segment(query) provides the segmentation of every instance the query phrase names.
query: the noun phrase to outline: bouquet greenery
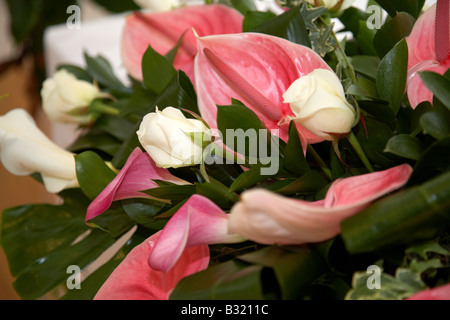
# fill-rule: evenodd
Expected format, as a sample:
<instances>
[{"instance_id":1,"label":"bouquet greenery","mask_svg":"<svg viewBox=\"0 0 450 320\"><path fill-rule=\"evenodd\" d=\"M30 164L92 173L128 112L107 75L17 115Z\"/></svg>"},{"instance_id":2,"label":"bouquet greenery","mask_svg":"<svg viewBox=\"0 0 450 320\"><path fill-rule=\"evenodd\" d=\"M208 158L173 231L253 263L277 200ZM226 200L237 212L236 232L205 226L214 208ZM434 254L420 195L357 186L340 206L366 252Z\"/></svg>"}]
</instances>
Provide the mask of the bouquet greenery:
<instances>
[{"instance_id":1,"label":"bouquet greenery","mask_svg":"<svg viewBox=\"0 0 450 320\"><path fill-rule=\"evenodd\" d=\"M370 0L367 13L351 6L351 1L266 1L266 8L258 8L252 0L232 1L175 7L179 1L171 1L167 12L135 11L126 18L121 44L123 63L129 74L129 84L119 79L106 59L85 54L86 67L63 65L42 85L42 107L52 121L79 124L79 138L66 150L57 146L44 135L26 112L18 108L0 117L0 157L4 167L16 175L31 175L62 200L60 205L42 204L7 208L2 215L1 243L16 281L13 286L23 299L37 299L58 287L60 299L283 299L287 300L344 299L449 299L450 153L450 87L449 2L442 0L425 10L423 0L398 1ZM340 31L333 27L337 18L344 27ZM382 20L383 9L389 16Z\"/></svg>"}]
</instances>

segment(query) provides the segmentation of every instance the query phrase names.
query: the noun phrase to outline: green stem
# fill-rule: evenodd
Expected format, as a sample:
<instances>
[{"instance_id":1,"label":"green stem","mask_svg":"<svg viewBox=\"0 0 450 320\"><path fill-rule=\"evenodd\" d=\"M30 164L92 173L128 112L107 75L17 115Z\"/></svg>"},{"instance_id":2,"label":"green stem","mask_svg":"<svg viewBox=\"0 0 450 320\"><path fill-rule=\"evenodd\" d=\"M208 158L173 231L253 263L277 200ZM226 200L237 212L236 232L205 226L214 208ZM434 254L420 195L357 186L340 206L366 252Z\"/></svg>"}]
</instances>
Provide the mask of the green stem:
<instances>
[{"instance_id":1,"label":"green stem","mask_svg":"<svg viewBox=\"0 0 450 320\"><path fill-rule=\"evenodd\" d=\"M359 142L356 137L352 131L350 131L350 133L347 137L347 139L352 146L359 157L369 172L373 172L375 171L372 166L362 148Z\"/></svg>"},{"instance_id":2,"label":"green stem","mask_svg":"<svg viewBox=\"0 0 450 320\"><path fill-rule=\"evenodd\" d=\"M115 115L116 116L120 114L120 110L117 109L104 103L100 100L94 100L90 106L90 111L98 113L103 114Z\"/></svg>"},{"instance_id":3,"label":"green stem","mask_svg":"<svg viewBox=\"0 0 450 320\"><path fill-rule=\"evenodd\" d=\"M324 173L329 179L329 180L333 180L332 176L331 171L323 160L320 156L312 146L308 144L307 148L312 157L316 160L319 166Z\"/></svg>"}]
</instances>

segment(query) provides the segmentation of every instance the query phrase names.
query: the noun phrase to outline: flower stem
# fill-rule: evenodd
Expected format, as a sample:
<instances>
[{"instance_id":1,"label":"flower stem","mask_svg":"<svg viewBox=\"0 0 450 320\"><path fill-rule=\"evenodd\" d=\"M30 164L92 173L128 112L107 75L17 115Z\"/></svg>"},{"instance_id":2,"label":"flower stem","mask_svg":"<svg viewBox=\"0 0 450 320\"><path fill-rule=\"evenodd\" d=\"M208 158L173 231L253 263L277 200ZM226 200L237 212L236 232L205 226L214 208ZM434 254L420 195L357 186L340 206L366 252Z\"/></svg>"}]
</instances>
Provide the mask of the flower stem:
<instances>
[{"instance_id":1,"label":"flower stem","mask_svg":"<svg viewBox=\"0 0 450 320\"><path fill-rule=\"evenodd\" d=\"M90 106L90 111L93 112L103 114L115 115L116 116L120 114L120 110L117 109L104 103L100 100L96 99L98 100L94 100Z\"/></svg>"},{"instance_id":2,"label":"flower stem","mask_svg":"<svg viewBox=\"0 0 450 320\"><path fill-rule=\"evenodd\" d=\"M347 139L352 146L359 157L369 172L374 172L374 170L372 166L362 148L359 142L356 137L352 131L350 131L350 133L347 137Z\"/></svg>"},{"instance_id":3,"label":"flower stem","mask_svg":"<svg viewBox=\"0 0 450 320\"><path fill-rule=\"evenodd\" d=\"M332 176L331 171L323 160L320 156L312 146L308 144L307 149L308 151L317 162L319 165L319 166L323 172L329 179L329 180L333 180Z\"/></svg>"}]
</instances>

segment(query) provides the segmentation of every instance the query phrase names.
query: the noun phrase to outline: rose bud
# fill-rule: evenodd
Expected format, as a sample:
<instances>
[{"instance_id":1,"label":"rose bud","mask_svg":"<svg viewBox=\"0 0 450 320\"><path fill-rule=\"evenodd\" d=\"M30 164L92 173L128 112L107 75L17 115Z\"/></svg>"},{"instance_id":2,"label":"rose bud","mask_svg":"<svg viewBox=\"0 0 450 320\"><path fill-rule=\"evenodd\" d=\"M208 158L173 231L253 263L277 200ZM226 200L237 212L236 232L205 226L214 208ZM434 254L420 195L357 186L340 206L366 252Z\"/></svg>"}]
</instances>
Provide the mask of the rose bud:
<instances>
[{"instance_id":1,"label":"rose bud","mask_svg":"<svg viewBox=\"0 0 450 320\"><path fill-rule=\"evenodd\" d=\"M105 97L105 94L101 92L97 86L86 81L77 79L75 76L63 68L54 74L52 78L49 78L44 81L41 93L43 109L51 121L65 123L73 123L83 125L88 124L91 120L91 116L89 113L89 107L93 100L101 97Z\"/></svg>"},{"instance_id":2,"label":"rose bud","mask_svg":"<svg viewBox=\"0 0 450 320\"><path fill-rule=\"evenodd\" d=\"M179 109L168 107L163 110L150 113L145 116L137 133L140 143L154 161L157 166L163 168L189 166L202 163L203 158L203 143L211 140L211 134L209 128L200 120L186 118Z\"/></svg>"},{"instance_id":3,"label":"rose bud","mask_svg":"<svg viewBox=\"0 0 450 320\"><path fill-rule=\"evenodd\" d=\"M295 80L283 95L284 103L289 103L292 111L295 115L294 120L315 135L326 140L332 141L338 137L347 134L356 123L356 110L346 101L344 90L337 76L331 71L324 69L316 69L307 75Z\"/></svg>"}]
</instances>

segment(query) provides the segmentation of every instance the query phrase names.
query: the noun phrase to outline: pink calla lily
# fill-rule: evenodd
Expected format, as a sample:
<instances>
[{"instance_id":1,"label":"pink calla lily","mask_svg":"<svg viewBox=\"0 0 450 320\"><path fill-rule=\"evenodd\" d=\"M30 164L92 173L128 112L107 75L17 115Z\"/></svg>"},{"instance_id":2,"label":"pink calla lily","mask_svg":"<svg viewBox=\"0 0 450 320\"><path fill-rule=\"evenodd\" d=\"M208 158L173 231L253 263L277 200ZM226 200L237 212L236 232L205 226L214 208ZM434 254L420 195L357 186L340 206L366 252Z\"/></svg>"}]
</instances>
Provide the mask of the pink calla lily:
<instances>
[{"instance_id":1,"label":"pink calla lily","mask_svg":"<svg viewBox=\"0 0 450 320\"><path fill-rule=\"evenodd\" d=\"M274 133L283 140L287 141L290 117L294 115L288 103L283 103L284 100L282 96L294 81L318 68L331 70L322 58L310 49L278 37L257 33L233 34L202 37L197 38L198 52L195 62L195 82L198 95L198 103L200 112L203 118L213 129L217 129L217 110L216 105L231 105L231 98L238 99L257 114L269 130L279 130L279 134ZM304 148L307 143L315 143L323 140L297 125Z\"/></svg>"},{"instance_id":2,"label":"pink calla lily","mask_svg":"<svg viewBox=\"0 0 450 320\"><path fill-rule=\"evenodd\" d=\"M158 232L133 249L113 272L106 281L97 293L94 299L97 300L167 300L172 291L180 280L185 277L203 270L207 268L209 263L209 250L207 245L202 245L192 246L183 251L173 268L167 273L154 270L148 265L148 258L162 232Z\"/></svg>"},{"instance_id":3,"label":"pink calla lily","mask_svg":"<svg viewBox=\"0 0 450 320\"><path fill-rule=\"evenodd\" d=\"M129 16L126 21L122 36L122 59L125 67L131 76L142 81L141 61L143 56L149 45L160 54L164 55L174 48L182 35L184 36L174 61L174 68L183 70L193 82L193 63L197 50L193 29L199 35L203 36L216 34L233 33L242 32L242 28L243 16L237 11L231 8L221 5L199 5L195 6L188 6L166 12L158 13L148 13L136 12Z\"/></svg>"},{"instance_id":4,"label":"pink calla lily","mask_svg":"<svg viewBox=\"0 0 450 320\"><path fill-rule=\"evenodd\" d=\"M154 162L147 153L142 151L140 148L136 148L130 155L125 165L118 174L108 185L94 200L87 209L86 221L91 220L105 211L109 208L113 201L116 201L131 198L143 198L141 197L151 198L150 196L140 191L142 191L157 187L159 186L154 180L162 180L178 184L187 184L187 182L172 175L168 170L157 167Z\"/></svg>"},{"instance_id":5,"label":"pink calla lily","mask_svg":"<svg viewBox=\"0 0 450 320\"><path fill-rule=\"evenodd\" d=\"M446 284L438 287L421 291L406 299L407 300L450 300L450 284Z\"/></svg>"},{"instance_id":6,"label":"pink calla lily","mask_svg":"<svg viewBox=\"0 0 450 320\"><path fill-rule=\"evenodd\" d=\"M152 269L166 272L170 271L180 258L186 248L204 244L232 243L241 242L246 240L239 236L228 232L228 215L219 207L213 202L207 198L200 195L193 195L174 215L165 226L149 258L149 264Z\"/></svg>"},{"instance_id":7,"label":"pink calla lily","mask_svg":"<svg viewBox=\"0 0 450 320\"><path fill-rule=\"evenodd\" d=\"M405 164L383 171L336 180L330 187L324 200L311 202L289 198L261 189L257 189L244 192L241 197L241 201L233 207L229 216L229 232L238 234L251 240L265 244L282 244L286 245L325 241L340 233L340 223L345 219L357 213L366 207L374 200L404 185L407 181L412 171L411 167Z\"/></svg>"},{"instance_id":8,"label":"pink calla lily","mask_svg":"<svg viewBox=\"0 0 450 320\"><path fill-rule=\"evenodd\" d=\"M408 62L408 70L407 93L412 108L416 108L418 104L424 101L432 102L433 96L432 92L426 88L420 77L419 72L424 71L432 71L443 75L450 67L450 25L449 21L450 11L450 5L448 0L439 0L438 3L429 8L416 22L411 33L407 38L408 50L409 55Z\"/></svg>"}]
</instances>

